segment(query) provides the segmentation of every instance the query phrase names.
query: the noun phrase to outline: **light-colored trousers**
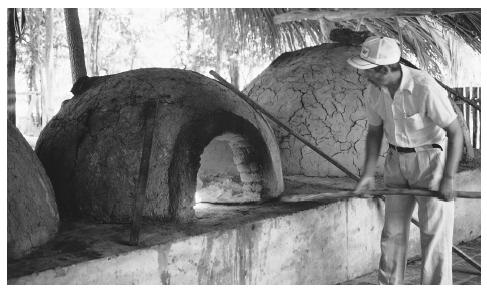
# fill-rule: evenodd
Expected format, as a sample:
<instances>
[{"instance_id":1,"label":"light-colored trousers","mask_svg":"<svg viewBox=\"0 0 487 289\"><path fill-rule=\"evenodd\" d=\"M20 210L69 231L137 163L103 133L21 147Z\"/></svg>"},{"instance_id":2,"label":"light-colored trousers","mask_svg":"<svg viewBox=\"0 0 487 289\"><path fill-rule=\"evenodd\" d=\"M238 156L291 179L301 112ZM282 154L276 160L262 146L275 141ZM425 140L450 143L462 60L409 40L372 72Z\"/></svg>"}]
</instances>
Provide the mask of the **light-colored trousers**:
<instances>
[{"instance_id":1,"label":"light-colored trousers","mask_svg":"<svg viewBox=\"0 0 487 289\"><path fill-rule=\"evenodd\" d=\"M379 269L379 284L403 284L406 265L410 222L416 203L418 204L418 215L420 227L420 233L422 261L421 284L452 284L452 246L454 218L454 202L445 202L435 197L405 196L386 196L385 207L385 221L381 237L381 255ZM386 186L400 188L424 188L432 190L438 190L442 175L445 161L446 153L439 149L430 149L413 153L400 153L390 148L387 154L384 171L384 182Z\"/></svg>"}]
</instances>

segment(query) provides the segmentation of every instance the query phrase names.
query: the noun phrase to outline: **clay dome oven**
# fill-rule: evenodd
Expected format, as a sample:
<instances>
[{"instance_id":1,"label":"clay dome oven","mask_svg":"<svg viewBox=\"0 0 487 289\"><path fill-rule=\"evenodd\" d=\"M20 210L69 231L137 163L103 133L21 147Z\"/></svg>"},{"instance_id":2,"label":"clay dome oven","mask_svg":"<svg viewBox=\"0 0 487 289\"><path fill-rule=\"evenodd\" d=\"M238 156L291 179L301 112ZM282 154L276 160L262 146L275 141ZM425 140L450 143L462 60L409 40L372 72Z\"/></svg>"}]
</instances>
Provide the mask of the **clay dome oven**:
<instances>
[{"instance_id":1,"label":"clay dome oven","mask_svg":"<svg viewBox=\"0 0 487 289\"><path fill-rule=\"evenodd\" d=\"M277 197L283 190L283 181L279 149L272 130L268 123L248 105L226 88L213 80L194 72L176 69L151 68L135 70L98 78L82 93L65 102L59 112L48 124L41 134L36 146L36 151L52 182L61 217L89 218L102 222L127 222L131 219L142 149L144 121L143 105L149 101L156 101L155 124L143 216L152 219L185 221L192 218L197 175L203 150L214 138L225 139L231 146L240 176L247 189L259 194L262 199Z\"/></svg>"},{"instance_id":2,"label":"clay dome oven","mask_svg":"<svg viewBox=\"0 0 487 289\"><path fill-rule=\"evenodd\" d=\"M250 97L277 118L353 173L359 176L364 160L364 155L367 120L364 99L364 93L366 89L366 79L361 72L347 64L346 59L360 53L360 47L334 43L327 43L320 45L282 54L277 58L258 76L244 90ZM280 148L284 175L299 175L329 177L344 177L345 173L319 156L301 142L273 124ZM383 157L379 161L378 168L382 168Z\"/></svg>"},{"instance_id":3,"label":"clay dome oven","mask_svg":"<svg viewBox=\"0 0 487 289\"><path fill-rule=\"evenodd\" d=\"M7 203L7 256L9 260L14 259L18 259L28 254L35 248L47 242L55 236L58 231L59 221L58 209L54 197L54 192L50 181L40 161L20 131L9 121L7 121Z\"/></svg>"}]
</instances>

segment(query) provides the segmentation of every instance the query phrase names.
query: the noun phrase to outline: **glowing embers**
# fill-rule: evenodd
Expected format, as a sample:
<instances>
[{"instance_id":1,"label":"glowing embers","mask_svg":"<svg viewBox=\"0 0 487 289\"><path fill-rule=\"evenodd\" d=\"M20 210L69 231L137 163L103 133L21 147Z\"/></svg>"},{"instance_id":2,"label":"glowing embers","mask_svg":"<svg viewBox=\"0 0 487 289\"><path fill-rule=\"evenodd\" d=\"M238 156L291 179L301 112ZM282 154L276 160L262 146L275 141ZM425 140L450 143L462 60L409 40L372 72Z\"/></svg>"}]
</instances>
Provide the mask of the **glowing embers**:
<instances>
[{"instance_id":1,"label":"glowing embers","mask_svg":"<svg viewBox=\"0 0 487 289\"><path fill-rule=\"evenodd\" d=\"M195 203L240 203L257 202L261 200L262 182L262 176L259 161L255 154L255 149L242 137L236 134L231 133L227 133L213 139L205 148L203 154L201 155L200 168L198 172L196 193L195 194Z\"/></svg>"}]
</instances>

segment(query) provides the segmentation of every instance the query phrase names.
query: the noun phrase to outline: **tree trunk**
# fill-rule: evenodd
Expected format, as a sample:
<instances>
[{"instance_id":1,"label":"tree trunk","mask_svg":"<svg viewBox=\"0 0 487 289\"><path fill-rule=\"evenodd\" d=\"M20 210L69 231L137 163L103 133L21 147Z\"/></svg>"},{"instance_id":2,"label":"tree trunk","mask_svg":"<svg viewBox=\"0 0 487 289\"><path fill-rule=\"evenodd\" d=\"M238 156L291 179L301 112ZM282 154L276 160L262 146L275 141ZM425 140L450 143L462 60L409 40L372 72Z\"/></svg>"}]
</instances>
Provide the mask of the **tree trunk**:
<instances>
[{"instance_id":1,"label":"tree trunk","mask_svg":"<svg viewBox=\"0 0 487 289\"><path fill-rule=\"evenodd\" d=\"M42 124L45 125L49 120L51 114L50 109L50 101L52 97L52 82L53 84L52 75L53 59L52 54L52 50L53 42L52 44L53 26L53 22L52 9L47 7L46 12L46 29L45 52L45 58L43 70L43 75L42 79L44 83L41 96L42 108Z\"/></svg>"},{"instance_id":2,"label":"tree trunk","mask_svg":"<svg viewBox=\"0 0 487 289\"><path fill-rule=\"evenodd\" d=\"M231 60L230 58L230 63L229 72L232 85L233 85L237 88L239 88L239 69L238 60L234 58L232 58Z\"/></svg>"},{"instance_id":3,"label":"tree trunk","mask_svg":"<svg viewBox=\"0 0 487 289\"><path fill-rule=\"evenodd\" d=\"M34 60L32 60L32 64L29 69L29 73L28 86L30 94L29 95L29 114L31 121L35 127L41 127L40 103L39 100L40 95L37 93L39 92L37 82L37 62Z\"/></svg>"},{"instance_id":4,"label":"tree trunk","mask_svg":"<svg viewBox=\"0 0 487 289\"><path fill-rule=\"evenodd\" d=\"M15 105L16 101L15 80L16 53L15 38L15 29L14 22L15 12L14 8L8 8L7 11L7 75L7 115L8 119L15 125L16 123L16 118Z\"/></svg>"},{"instance_id":5,"label":"tree trunk","mask_svg":"<svg viewBox=\"0 0 487 289\"><path fill-rule=\"evenodd\" d=\"M135 58L136 60L137 54L137 49L135 44L134 43L131 47L129 54L131 58L130 70L133 70L134 68Z\"/></svg>"},{"instance_id":6,"label":"tree trunk","mask_svg":"<svg viewBox=\"0 0 487 289\"><path fill-rule=\"evenodd\" d=\"M101 24L101 20L102 10L98 8L89 8L89 29L88 33L89 49L88 51L89 53L88 57L89 63L88 62L89 71L92 76L99 76L98 61L98 51L100 32Z\"/></svg>"},{"instance_id":7,"label":"tree trunk","mask_svg":"<svg viewBox=\"0 0 487 289\"><path fill-rule=\"evenodd\" d=\"M70 59L72 73L72 77L73 85L80 77L87 76L84 54L83 41L82 37L80 23L79 25L78 10L75 8L65 8L64 11L66 25L67 37Z\"/></svg>"},{"instance_id":8,"label":"tree trunk","mask_svg":"<svg viewBox=\"0 0 487 289\"><path fill-rule=\"evenodd\" d=\"M232 86L233 85L237 88L239 89L239 66L238 59L239 53L237 49L230 49L226 51L229 58L229 73Z\"/></svg>"},{"instance_id":9,"label":"tree trunk","mask_svg":"<svg viewBox=\"0 0 487 289\"><path fill-rule=\"evenodd\" d=\"M224 42L222 35L222 33L218 33L216 37L216 63L215 68L217 72L221 73L222 54L223 50Z\"/></svg>"},{"instance_id":10,"label":"tree trunk","mask_svg":"<svg viewBox=\"0 0 487 289\"><path fill-rule=\"evenodd\" d=\"M28 87L27 98L28 103L27 105L28 111L27 109L28 113L27 113L30 118L31 124L33 124L35 127L35 120L33 111L33 95L32 90L33 92L32 86L32 82L34 69L33 65L30 65L28 69L28 74L27 83Z\"/></svg>"},{"instance_id":11,"label":"tree trunk","mask_svg":"<svg viewBox=\"0 0 487 289\"><path fill-rule=\"evenodd\" d=\"M27 83L30 92L36 92L30 94L29 114L34 125L33 129L37 130L42 127L42 120L41 93L43 93L39 86L41 80L41 72L42 62L40 54L40 50L43 45L41 42L41 37L39 33L32 33L30 41L31 45L29 46L30 56L30 64ZM40 16L42 13L41 9L33 9L29 12L36 16L29 19L29 25L33 31L39 30L42 22L45 20Z\"/></svg>"},{"instance_id":12,"label":"tree trunk","mask_svg":"<svg viewBox=\"0 0 487 289\"><path fill-rule=\"evenodd\" d=\"M41 86L40 94L38 98L38 104L40 108L39 113L40 111L40 126L43 127L47 124L47 112L48 108L47 106L46 99L48 98L47 93L47 80L48 76L46 74L45 63L40 63L38 66L38 71L40 78L40 88Z\"/></svg>"},{"instance_id":13,"label":"tree trunk","mask_svg":"<svg viewBox=\"0 0 487 289\"><path fill-rule=\"evenodd\" d=\"M192 9L188 9L187 11L188 11L186 15L186 23L187 35L186 44L187 44L186 48L187 52L189 52L191 48L191 28L193 15L192 14Z\"/></svg>"}]
</instances>

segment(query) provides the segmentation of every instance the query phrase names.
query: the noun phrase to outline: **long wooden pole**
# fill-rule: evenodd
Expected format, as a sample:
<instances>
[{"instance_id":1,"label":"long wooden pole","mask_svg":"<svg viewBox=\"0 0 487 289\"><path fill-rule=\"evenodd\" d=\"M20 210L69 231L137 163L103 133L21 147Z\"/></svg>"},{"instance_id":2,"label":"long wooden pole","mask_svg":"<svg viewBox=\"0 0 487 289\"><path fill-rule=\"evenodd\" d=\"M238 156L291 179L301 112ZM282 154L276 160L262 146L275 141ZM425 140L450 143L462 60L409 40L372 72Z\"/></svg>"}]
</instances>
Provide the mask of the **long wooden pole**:
<instances>
[{"instance_id":1,"label":"long wooden pole","mask_svg":"<svg viewBox=\"0 0 487 289\"><path fill-rule=\"evenodd\" d=\"M316 147L312 145L298 134L293 132L290 128L281 122L271 114L259 105L253 101L247 96L225 80L219 74L212 70L210 73L212 75L219 81L219 83L226 87L235 93L250 105L256 110L262 113L267 116L272 120L292 134L319 154L343 171L353 179L357 181L359 180L359 177L347 170L335 160L328 156ZM453 252L457 253L461 257L466 261L471 264L480 271L480 265L471 258L464 253L453 244ZM419 227L419 222L413 217L411 220L415 225ZM479 195L480 198L480 192L470 192L466 195ZM422 194L425 190L420 190Z\"/></svg>"},{"instance_id":2,"label":"long wooden pole","mask_svg":"<svg viewBox=\"0 0 487 289\"><path fill-rule=\"evenodd\" d=\"M300 191L306 190L307 194L288 196L282 199L286 201L309 201L323 199L331 199L355 197L360 197L364 198L377 196L392 195L415 196L434 197L438 197L438 191L418 189L389 188L375 189L369 189L365 193L358 195L351 190L338 190L331 188L328 189L332 192L323 192L323 187L319 185L308 184L295 188ZM456 197L459 198L467 198L474 199L481 198L481 192L477 191L455 191Z\"/></svg>"}]
</instances>

